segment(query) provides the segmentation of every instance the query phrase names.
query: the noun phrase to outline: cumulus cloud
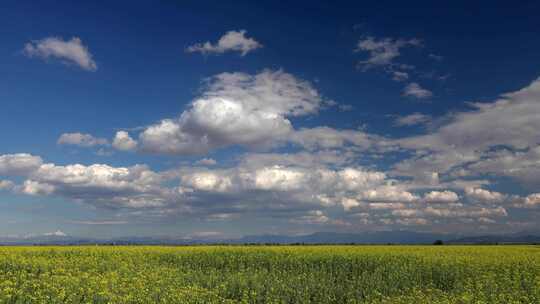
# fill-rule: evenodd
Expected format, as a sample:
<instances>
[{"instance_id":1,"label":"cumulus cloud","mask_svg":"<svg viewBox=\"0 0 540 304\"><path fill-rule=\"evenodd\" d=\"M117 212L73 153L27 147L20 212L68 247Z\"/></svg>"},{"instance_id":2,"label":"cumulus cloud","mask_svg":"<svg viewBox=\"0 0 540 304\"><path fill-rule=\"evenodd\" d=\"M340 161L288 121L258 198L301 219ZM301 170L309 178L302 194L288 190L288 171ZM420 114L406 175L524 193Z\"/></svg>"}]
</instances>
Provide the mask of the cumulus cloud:
<instances>
[{"instance_id":1,"label":"cumulus cloud","mask_svg":"<svg viewBox=\"0 0 540 304\"><path fill-rule=\"evenodd\" d=\"M432 191L424 195L424 201L430 203L452 203L458 201L459 199L458 195L454 192L446 190L447 191Z\"/></svg>"},{"instance_id":2,"label":"cumulus cloud","mask_svg":"<svg viewBox=\"0 0 540 304\"><path fill-rule=\"evenodd\" d=\"M533 206L540 205L540 193L533 193L535 194L531 194L526 197L524 202L526 206Z\"/></svg>"},{"instance_id":3,"label":"cumulus cloud","mask_svg":"<svg viewBox=\"0 0 540 304\"><path fill-rule=\"evenodd\" d=\"M116 167L101 164L85 165L75 164L67 165L43 164L41 158L27 154L0 155L0 175L25 177L25 181L18 185L19 178L9 181L11 189L27 194L60 196L102 208L129 208L132 212L200 217L206 220L223 220L245 216L263 216L284 218L290 222L333 225L343 219L357 225L453 225L506 224L535 215L536 209L528 214L515 208L539 208L540 196L535 189L539 179L540 143L538 118L540 94L539 79L519 92L506 94L493 103L473 103L469 111L457 112L447 116L424 134L395 139L375 135L363 130L346 130L327 127L294 128L290 119L317 113L325 102L312 85L282 71L264 71L258 74L226 73L209 79L203 91L178 118L162 120L140 132L137 148L145 151L176 154L205 153L213 149L234 145L250 148L272 147L277 143L290 143L286 150L276 149L269 153L252 151L212 168L212 159L203 159L190 165L157 173L146 166ZM492 182L500 176L510 177L532 189L532 193L513 195L497 192ZM391 169L386 171L371 165L371 155L381 158ZM408 118L410 123L424 118L420 115Z\"/></svg>"},{"instance_id":4,"label":"cumulus cloud","mask_svg":"<svg viewBox=\"0 0 540 304\"><path fill-rule=\"evenodd\" d=\"M49 163L42 164L30 171L26 170L25 181L20 185L11 186L16 192L36 196L58 196L100 208L130 210L135 214L140 210L155 216L193 216L209 220L224 220L241 217L245 215L286 218L289 222L298 224L346 226L351 225L429 225L433 219L439 218L448 221L458 221L464 218L494 218L507 216L506 209L496 205L477 205L475 200L469 205L460 204L458 195L452 191L410 192L407 182L392 179L383 172L335 161L333 151L320 151L315 153L302 152L286 155L271 153L248 154L235 165L224 168L211 168L192 166L161 172L156 172L143 165L128 167L114 167L101 164L85 165L77 164L61 166ZM535 206L540 196L532 195L515 199L516 204L528 208ZM352 223L329 215L328 210L341 210L344 216L351 215ZM427 207L421 201L431 202ZM357 214L366 214L359 219Z\"/></svg>"},{"instance_id":5,"label":"cumulus cloud","mask_svg":"<svg viewBox=\"0 0 540 304\"><path fill-rule=\"evenodd\" d=\"M139 141L143 151L155 153L178 154L203 154L212 149L233 145L240 145L255 148L269 147L280 141L284 140L294 130L288 117L300 116L317 113L324 100L309 82L297 78L280 70L276 71L266 70L258 74L252 75L241 73L223 73L213 77L208 80L203 94L192 102L187 110L182 113L178 119L166 119L145 129L140 135Z\"/></svg>"},{"instance_id":6,"label":"cumulus cloud","mask_svg":"<svg viewBox=\"0 0 540 304\"><path fill-rule=\"evenodd\" d=\"M73 145L83 147L92 147L102 145L107 145L108 141L103 138L97 138L89 134L85 134L76 132L78 133L65 133L61 135L57 141L57 144L62 145Z\"/></svg>"},{"instance_id":7,"label":"cumulus cloud","mask_svg":"<svg viewBox=\"0 0 540 304\"><path fill-rule=\"evenodd\" d=\"M379 210L387 210L402 209L406 207L406 205L402 203L394 203L396 202L384 203L379 202L375 203L369 203L369 205L368 205L370 209Z\"/></svg>"},{"instance_id":8,"label":"cumulus cloud","mask_svg":"<svg viewBox=\"0 0 540 304\"><path fill-rule=\"evenodd\" d=\"M469 199L481 202L490 203L501 203L506 199L506 195L503 194L495 191L491 191L479 188L472 188L470 187L465 189L465 193L466 195Z\"/></svg>"},{"instance_id":9,"label":"cumulus cloud","mask_svg":"<svg viewBox=\"0 0 540 304\"><path fill-rule=\"evenodd\" d=\"M379 209L391 209L404 207L403 203L410 203L417 199L417 196L406 191L398 185L392 185L384 173L361 168L347 167L340 169L330 169L326 167L310 168L292 165L288 166L278 165L271 166L262 164L258 166L248 162L249 165L241 165L235 168L227 169L203 170L199 169L186 171L181 174L181 185L190 193L194 195L210 194L230 196L250 201L255 200L260 207L265 205L278 206L286 203L289 209L340 206L346 211L350 211L360 207Z\"/></svg>"},{"instance_id":10,"label":"cumulus cloud","mask_svg":"<svg viewBox=\"0 0 540 304\"><path fill-rule=\"evenodd\" d=\"M115 149L125 151L129 151L134 150L137 146L137 141L136 141L130 137L129 133L125 131L118 131L115 135L114 139L112 144Z\"/></svg>"},{"instance_id":11,"label":"cumulus cloud","mask_svg":"<svg viewBox=\"0 0 540 304\"><path fill-rule=\"evenodd\" d=\"M422 211L427 215L438 217L449 218L468 218L493 217L504 217L508 216L506 209L502 207L490 208L480 207L476 207L467 209L463 208L462 209L436 208L432 207L428 207Z\"/></svg>"},{"instance_id":12,"label":"cumulus cloud","mask_svg":"<svg viewBox=\"0 0 540 304\"><path fill-rule=\"evenodd\" d=\"M414 83L409 83L404 89L402 93L403 96L408 97L412 97L418 99L427 99L432 97L433 93L430 91L422 87L417 83L413 82Z\"/></svg>"},{"instance_id":13,"label":"cumulus cloud","mask_svg":"<svg viewBox=\"0 0 540 304\"><path fill-rule=\"evenodd\" d=\"M233 51L241 53L241 56L244 56L250 52L262 47L264 46L255 40L256 39L246 37L246 30L241 30L239 31L229 31L220 38L217 43L214 44L208 41L203 43L198 43L194 45L187 47L186 51L191 53L194 52L199 52L203 54L220 54Z\"/></svg>"},{"instance_id":14,"label":"cumulus cloud","mask_svg":"<svg viewBox=\"0 0 540 304\"><path fill-rule=\"evenodd\" d=\"M168 190L160 186L163 177L150 170L146 166L140 165L129 167L113 167L106 165L97 164L86 166L78 164L63 166L48 163L41 165L32 172L28 172L27 177L23 184L17 187L19 192L31 195L57 195L103 207L144 207L161 205Z\"/></svg>"},{"instance_id":15,"label":"cumulus cloud","mask_svg":"<svg viewBox=\"0 0 540 304\"><path fill-rule=\"evenodd\" d=\"M25 45L23 52L29 57L36 57L44 59L54 58L58 59L67 64L74 64L87 71L97 71L97 65L87 47L83 45L81 39L77 37L74 37L69 40L64 40L58 37L48 37L43 39L30 42Z\"/></svg>"},{"instance_id":16,"label":"cumulus cloud","mask_svg":"<svg viewBox=\"0 0 540 304\"><path fill-rule=\"evenodd\" d=\"M47 195L51 194L55 191L55 187L53 185L46 183L42 183L37 181L31 180L26 180L20 189L20 192L30 195Z\"/></svg>"},{"instance_id":17,"label":"cumulus cloud","mask_svg":"<svg viewBox=\"0 0 540 304\"><path fill-rule=\"evenodd\" d=\"M42 164L42 160L40 157L25 153L21 153L17 154L12 154L0 155L0 175L5 175L9 176L18 175L26 175L31 172L37 169Z\"/></svg>"},{"instance_id":18,"label":"cumulus cloud","mask_svg":"<svg viewBox=\"0 0 540 304\"><path fill-rule=\"evenodd\" d=\"M356 52L367 52L369 56L367 59L358 63L359 67L365 70L375 67L387 66L393 63L393 60L400 56L401 49L407 47L418 47L422 45L421 41L418 39L408 39L410 40L386 38L379 39L372 37L368 37L358 41L357 45Z\"/></svg>"}]
</instances>

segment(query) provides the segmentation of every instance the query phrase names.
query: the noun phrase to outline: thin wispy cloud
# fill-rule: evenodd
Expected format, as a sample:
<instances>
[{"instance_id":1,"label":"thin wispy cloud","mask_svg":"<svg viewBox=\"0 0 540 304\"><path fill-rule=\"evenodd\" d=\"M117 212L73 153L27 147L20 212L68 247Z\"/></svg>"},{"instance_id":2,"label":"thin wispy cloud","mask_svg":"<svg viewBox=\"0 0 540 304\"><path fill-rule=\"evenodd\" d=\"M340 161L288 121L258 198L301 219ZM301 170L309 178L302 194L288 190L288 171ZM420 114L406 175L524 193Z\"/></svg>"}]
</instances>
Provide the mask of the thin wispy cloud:
<instances>
[{"instance_id":1,"label":"thin wispy cloud","mask_svg":"<svg viewBox=\"0 0 540 304\"><path fill-rule=\"evenodd\" d=\"M29 42L24 46L23 53L30 58L39 58L44 60L55 59L69 65L75 65L84 70L91 71L95 71L99 68L93 59L93 55L89 51L87 46L83 45L82 41L79 37L74 37L69 40L64 40L58 37L49 37L42 39Z\"/></svg>"},{"instance_id":2,"label":"thin wispy cloud","mask_svg":"<svg viewBox=\"0 0 540 304\"><path fill-rule=\"evenodd\" d=\"M412 82L414 83L409 83L403 90L402 95L406 97L410 97L418 99L428 99L432 97L433 97L433 93L429 90L422 87L417 83Z\"/></svg>"},{"instance_id":3,"label":"thin wispy cloud","mask_svg":"<svg viewBox=\"0 0 540 304\"><path fill-rule=\"evenodd\" d=\"M403 116L399 116L395 119L394 124L397 126L409 126L425 124L429 123L433 120L431 116L416 112L416 113L411 114Z\"/></svg>"},{"instance_id":4,"label":"thin wispy cloud","mask_svg":"<svg viewBox=\"0 0 540 304\"><path fill-rule=\"evenodd\" d=\"M364 71L372 68L389 66L393 64L395 59L400 56L402 49L408 47L418 47L422 46L422 41L416 38L410 39L402 39L384 38L378 39L374 37L367 37L367 38L359 40L356 47L355 52L368 53L368 58L358 62L358 67Z\"/></svg>"},{"instance_id":5,"label":"thin wispy cloud","mask_svg":"<svg viewBox=\"0 0 540 304\"><path fill-rule=\"evenodd\" d=\"M100 220L102 221L96 220L72 220L74 221L69 221L69 223L79 225L124 225L129 223L128 221L110 220Z\"/></svg>"},{"instance_id":6,"label":"thin wispy cloud","mask_svg":"<svg viewBox=\"0 0 540 304\"><path fill-rule=\"evenodd\" d=\"M247 30L241 30L237 31L229 31L222 36L216 43L212 43L209 41L202 43L198 43L190 46L186 48L186 52L192 53L197 52L204 54L222 54L226 52L239 52L243 56L247 55L250 51L251 52L264 46L253 38L246 37Z\"/></svg>"},{"instance_id":7,"label":"thin wispy cloud","mask_svg":"<svg viewBox=\"0 0 540 304\"><path fill-rule=\"evenodd\" d=\"M76 132L77 133L65 133L61 135L57 141L57 144L62 145L73 145L83 147L90 147L107 145L108 143L107 139L95 137L93 135Z\"/></svg>"}]
</instances>

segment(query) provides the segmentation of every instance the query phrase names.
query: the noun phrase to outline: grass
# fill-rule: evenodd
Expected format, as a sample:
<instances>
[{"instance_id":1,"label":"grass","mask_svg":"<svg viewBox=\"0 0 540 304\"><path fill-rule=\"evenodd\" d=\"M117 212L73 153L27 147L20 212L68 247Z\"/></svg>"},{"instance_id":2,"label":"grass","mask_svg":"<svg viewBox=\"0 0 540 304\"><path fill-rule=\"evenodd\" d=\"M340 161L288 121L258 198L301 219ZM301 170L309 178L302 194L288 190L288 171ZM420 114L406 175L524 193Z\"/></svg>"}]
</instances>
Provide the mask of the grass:
<instances>
[{"instance_id":1,"label":"grass","mask_svg":"<svg viewBox=\"0 0 540 304\"><path fill-rule=\"evenodd\" d=\"M535 246L253 246L193 246L189 247L0 247L0 303L506 303L540 303L540 247Z\"/></svg>"}]
</instances>

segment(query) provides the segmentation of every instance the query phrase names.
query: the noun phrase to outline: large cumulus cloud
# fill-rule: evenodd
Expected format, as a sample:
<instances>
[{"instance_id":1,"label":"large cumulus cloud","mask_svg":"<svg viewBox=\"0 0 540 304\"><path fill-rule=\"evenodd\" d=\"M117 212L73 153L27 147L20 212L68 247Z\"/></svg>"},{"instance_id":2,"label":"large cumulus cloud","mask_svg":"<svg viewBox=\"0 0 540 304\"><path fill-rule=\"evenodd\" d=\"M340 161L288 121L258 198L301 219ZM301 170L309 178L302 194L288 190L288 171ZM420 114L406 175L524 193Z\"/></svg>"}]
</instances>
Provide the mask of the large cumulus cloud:
<instances>
[{"instance_id":1,"label":"large cumulus cloud","mask_svg":"<svg viewBox=\"0 0 540 304\"><path fill-rule=\"evenodd\" d=\"M141 149L148 152L176 154L200 154L205 153L212 149L233 145L241 145L250 147L271 146L287 137L293 129L289 117L298 116L317 113L324 101L323 97L316 91L310 83L280 70L276 71L266 70L258 74L252 75L241 73L222 73L207 80L204 93L193 101L185 111L176 119L165 119L149 127L140 134Z\"/></svg>"}]
</instances>

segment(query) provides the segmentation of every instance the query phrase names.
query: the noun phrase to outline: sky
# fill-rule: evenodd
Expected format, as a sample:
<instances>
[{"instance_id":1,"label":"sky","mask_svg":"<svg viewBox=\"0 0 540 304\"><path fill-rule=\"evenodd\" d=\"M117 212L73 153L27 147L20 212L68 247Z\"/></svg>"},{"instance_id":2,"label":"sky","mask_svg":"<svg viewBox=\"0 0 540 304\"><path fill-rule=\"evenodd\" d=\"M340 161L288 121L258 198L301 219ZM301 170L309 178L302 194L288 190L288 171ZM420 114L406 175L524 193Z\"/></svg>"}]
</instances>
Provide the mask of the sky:
<instances>
[{"instance_id":1,"label":"sky","mask_svg":"<svg viewBox=\"0 0 540 304\"><path fill-rule=\"evenodd\" d=\"M532 1L455 1L445 4L422 1L393 2L297 1L293 4L274 1L170 1L51 1L3 1L0 5L0 35L4 38L0 50L0 209L0 236L61 235L102 238L132 236L203 237L224 238L255 234L303 234L321 231L353 232L406 230L410 231L467 234L539 231L540 201L540 36L539 2Z\"/></svg>"}]
</instances>

